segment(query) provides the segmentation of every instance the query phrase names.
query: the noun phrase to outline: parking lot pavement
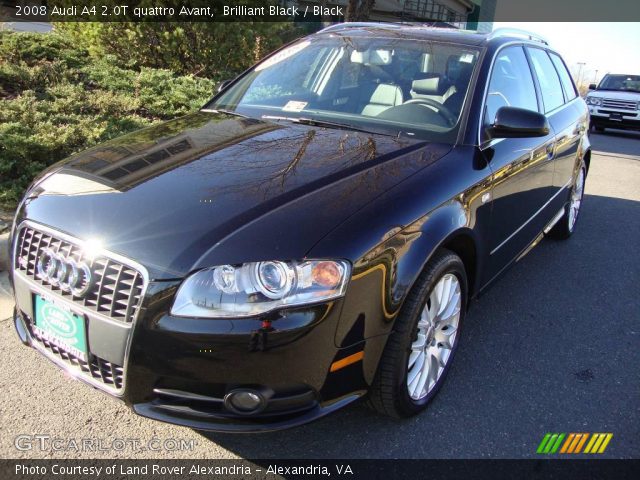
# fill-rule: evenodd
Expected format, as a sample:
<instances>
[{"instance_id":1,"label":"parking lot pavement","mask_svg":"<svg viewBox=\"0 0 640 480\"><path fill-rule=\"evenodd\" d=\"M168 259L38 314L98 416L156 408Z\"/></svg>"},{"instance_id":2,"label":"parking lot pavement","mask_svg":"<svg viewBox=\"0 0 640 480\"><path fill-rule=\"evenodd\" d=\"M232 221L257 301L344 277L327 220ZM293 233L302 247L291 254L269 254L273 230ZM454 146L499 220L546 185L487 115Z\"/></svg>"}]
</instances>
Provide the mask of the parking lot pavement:
<instances>
[{"instance_id":1,"label":"parking lot pavement","mask_svg":"<svg viewBox=\"0 0 640 480\"><path fill-rule=\"evenodd\" d=\"M11 314L13 310L14 305L11 297L8 276L7 272L0 272L0 320L8 318Z\"/></svg>"},{"instance_id":2,"label":"parking lot pavement","mask_svg":"<svg viewBox=\"0 0 640 480\"><path fill-rule=\"evenodd\" d=\"M640 302L637 295L640 266L637 244L640 239L640 134L591 135L595 150L607 153L593 156L577 233L567 242L544 241L513 268L471 307L462 335L460 347L447 382L428 410L417 418L401 421L384 418L357 404L315 423L292 430L260 435L236 435L203 433L150 421L136 416L118 402L68 378L33 351L20 345L9 321L0 322L0 408L3 434L0 444L0 457L104 457L285 458L446 458L533 458L538 444L546 432L610 432L614 435L603 457L640 458ZM182 451L106 450L97 452L16 450L13 439L20 434L45 434L64 439L103 439L107 444L116 438L138 439L145 445L155 438L193 441L192 447Z\"/></svg>"},{"instance_id":3,"label":"parking lot pavement","mask_svg":"<svg viewBox=\"0 0 640 480\"><path fill-rule=\"evenodd\" d=\"M638 142L640 142L640 132L619 130L606 129L605 133L591 133L590 138L592 145L594 151L607 156L623 156L636 157L640 155L639 151Z\"/></svg>"}]
</instances>

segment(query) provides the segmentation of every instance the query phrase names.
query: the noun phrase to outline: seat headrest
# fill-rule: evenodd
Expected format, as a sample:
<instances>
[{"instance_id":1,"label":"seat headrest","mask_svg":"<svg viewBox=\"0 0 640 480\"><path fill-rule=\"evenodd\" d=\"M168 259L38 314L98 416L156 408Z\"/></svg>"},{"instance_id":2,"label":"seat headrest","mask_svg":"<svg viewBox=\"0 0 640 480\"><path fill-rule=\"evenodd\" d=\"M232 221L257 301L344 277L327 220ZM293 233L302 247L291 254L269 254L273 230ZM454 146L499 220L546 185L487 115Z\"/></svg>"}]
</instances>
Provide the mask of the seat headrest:
<instances>
[{"instance_id":1,"label":"seat headrest","mask_svg":"<svg viewBox=\"0 0 640 480\"><path fill-rule=\"evenodd\" d=\"M370 101L371 104L378 104L394 106L402 103L403 99L403 96L401 88L395 85L385 84L381 84L377 86L372 95Z\"/></svg>"},{"instance_id":2,"label":"seat headrest","mask_svg":"<svg viewBox=\"0 0 640 480\"><path fill-rule=\"evenodd\" d=\"M450 55L447 60L445 70L447 77L455 77L460 63L460 55Z\"/></svg>"},{"instance_id":3,"label":"seat headrest","mask_svg":"<svg viewBox=\"0 0 640 480\"><path fill-rule=\"evenodd\" d=\"M462 78L466 80L470 78L473 70L473 65L469 63L461 63L460 71L459 74L459 78Z\"/></svg>"},{"instance_id":4,"label":"seat headrest","mask_svg":"<svg viewBox=\"0 0 640 480\"><path fill-rule=\"evenodd\" d=\"M391 64L392 58L392 52L389 50L380 49L376 50L372 50L358 51L354 50L351 54L350 60L354 63L358 63L366 65L387 65Z\"/></svg>"},{"instance_id":5,"label":"seat headrest","mask_svg":"<svg viewBox=\"0 0 640 480\"><path fill-rule=\"evenodd\" d=\"M417 94L424 95L436 95L440 93L439 91L440 79L439 77L435 77L431 78L414 80L412 83L412 91Z\"/></svg>"},{"instance_id":6,"label":"seat headrest","mask_svg":"<svg viewBox=\"0 0 640 480\"><path fill-rule=\"evenodd\" d=\"M459 84L468 83L469 79L470 79L473 65L469 62L462 60L457 56L450 56L447 62L447 77L449 81L455 84Z\"/></svg>"}]
</instances>

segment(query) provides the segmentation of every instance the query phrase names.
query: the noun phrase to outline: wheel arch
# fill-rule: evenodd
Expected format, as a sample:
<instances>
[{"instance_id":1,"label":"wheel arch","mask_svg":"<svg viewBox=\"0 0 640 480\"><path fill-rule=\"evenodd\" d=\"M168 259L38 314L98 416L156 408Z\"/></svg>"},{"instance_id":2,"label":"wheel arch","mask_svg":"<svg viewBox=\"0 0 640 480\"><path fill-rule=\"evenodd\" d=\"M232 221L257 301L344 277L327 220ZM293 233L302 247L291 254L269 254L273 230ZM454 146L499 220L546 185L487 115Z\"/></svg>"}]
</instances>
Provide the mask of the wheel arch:
<instances>
[{"instance_id":1,"label":"wheel arch","mask_svg":"<svg viewBox=\"0 0 640 480\"><path fill-rule=\"evenodd\" d=\"M475 218L458 198L446 203L404 228L399 229L369 252L365 261L355 263L355 271L342 307L341 318L335 333L336 346L342 349L353 349L364 350L362 374L365 384L371 384L389 336L394 330L395 323L412 289L429 262L439 250L446 249L461 257L467 277L468 299L474 297L478 289L483 256L481 230L475 226Z\"/></svg>"},{"instance_id":2,"label":"wheel arch","mask_svg":"<svg viewBox=\"0 0 640 480\"><path fill-rule=\"evenodd\" d=\"M462 260L467 277L468 294L469 298L475 297L480 285L481 259L481 240L476 229L472 228L469 212L465 209L461 203L454 201L438 209L430 214L428 220L423 223L420 238L412 247L410 254L404 258L398 259L398 269L407 269L407 264L411 264L411 272L409 276L406 289L402 293L395 291L394 298L402 298L402 303L431 258L441 249L446 249L456 254Z\"/></svg>"},{"instance_id":3,"label":"wheel arch","mask_svg":"<svg viewBox=\"0 0 640 480\"><path fill-rule=\"evenodd\" d=\"M448 250L460 257L467 275L467 308L470 300L477 293L481 269L482 250L478 233L469 226L468 217L465 223L460 222L461 216L465 211L462 205L456 201L443 206L439 210L431 213L418 232L411 225L400 233L406 236L417 235L408 250L402 255L395 258L395 275L379 278L387 284L382 289L386 294L386 305L391 307L388 312L381 311L367 320L376 326L371 335L364 335L365 344L364 353L365 360L363 373L365 383L371 386L390 335L394 332L397 319L403 309L411 291L432 258L441 250ZM339 334L338 338L344 339L346 337ZM387 314L394 312L392 316Z\"/></svg>"},{"instance_id":4,"label":"wheel arch","mask_svg":"<svg viewBox=\"0 0 640 480\"><path fill-rule=\"evenodd\" d=\"M476 293L477 281L477 272L478 274L477 264L478 258L475 240L469 231L461 230L455 232L438 247L438 249L446 249L456 254L462 260L467 277L469 297L473 297ZM437 249L430 254L433 256Z\"/></svg>"}]
</instances>

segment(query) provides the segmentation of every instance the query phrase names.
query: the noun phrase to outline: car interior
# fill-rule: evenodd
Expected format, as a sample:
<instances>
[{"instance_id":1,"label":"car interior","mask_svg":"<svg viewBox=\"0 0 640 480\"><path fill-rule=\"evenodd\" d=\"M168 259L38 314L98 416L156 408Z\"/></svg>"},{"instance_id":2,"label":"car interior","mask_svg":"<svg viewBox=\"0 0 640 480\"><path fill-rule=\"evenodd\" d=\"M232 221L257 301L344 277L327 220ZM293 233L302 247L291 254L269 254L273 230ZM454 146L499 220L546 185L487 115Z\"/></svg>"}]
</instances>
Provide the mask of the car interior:
<instances>
[{"instance_id":1,"label":"car interior","mask_svg":"<svg viewBox=\"0 0 640 480\"><path fill-rule=\"evenodd\" d=\"M436 69L433 55L423 54L409 56L390 49L372 49L363 51L353 50L349 58L343 64L342 79L340 74L336 75L336 83L342 80L335 90L334 110L357 114L364 116L413 123L428 123L445 126L452 126L457 121L471 76L473 65L467 56L456 54L449 55L444 63L442 72ZM344 78L349 69L355 69L357 77L354 85L350 85Z\"/></svg>"},{"instance_id":2,"label":"car interior","mask_svg":"<svg viewBox=\"0 0 640 480\"><path fill-rule=\"evenodd\" d=\"M427 53L422 45L418 49L414 44L406 48L372 45L367 48L323 47L313 52L301 52L302 57L309 56L308 61L301 61L268 69L263 71L248 88L240 104L249 106L272 107L288 111L287 102L294 102L301 105L308 111L336 112L348 115L449 129L457 123L476 60L476 52L462 50L458 47L446 47L430 48ZM283 68L287 71L287 75L282 75Z\"/></svg>"}]
</instances>

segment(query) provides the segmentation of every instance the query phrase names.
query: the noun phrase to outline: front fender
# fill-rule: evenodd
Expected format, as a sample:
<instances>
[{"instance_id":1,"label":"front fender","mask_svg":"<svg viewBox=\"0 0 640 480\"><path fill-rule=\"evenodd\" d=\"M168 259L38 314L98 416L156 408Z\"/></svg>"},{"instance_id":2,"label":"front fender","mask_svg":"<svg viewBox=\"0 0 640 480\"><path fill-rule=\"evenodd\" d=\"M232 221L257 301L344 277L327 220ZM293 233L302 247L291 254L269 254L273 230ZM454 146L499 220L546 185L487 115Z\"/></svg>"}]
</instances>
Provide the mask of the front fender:
<instances>
[{"instance_id":1,"label":"front fender","mask_svg":"<svg viewBox=\"0 0 640 480\"><path fill-rule=\"evenodd\" d=\"M459 200L452 200L405 228L394 232L389 232L389 237L380 243L356 262L343 307L342 319L336 332L336 346L343 347L380 335L386 335L391 332L395 320L407 295L428 261L438 248L461 236L468 239L476 252L481 251L478 233L470 228L471 214Z\"/></svg>"},{"instance_id":2,"label":"front fender","mask_svg":"<svg viewBox=\"0 0 640 480\"><path fill-rule=\"evenodd\" d=\"M363 362L353 366L353 374L363 375L368 384L372 381L388 336L408 294L429 259L440 246L470 245L474 263L471 283L476 285L484 252L482 248L487 237L490 217L491 173L489 167L474 161L473 148L459 147L424 171L404 181L350 218L328 235L309 252L309 256L320 258L340 257L350 259L353 264L352 276L344 300L340 320L335 335L336 346L345 350L345 356L364 352Z\"/></svg>"},{"instance_id":3,"label":"front fender","mask_svg":"<svg viewBox=\"0 0 640 480\"><path fill-rule=\"evenodd\" d=\"M366 384L370 384L373 380L389 335L393 330L396 319L410 290L432 256L439 248L463 236L473 245L476 252L481 250L477 232L469 227L470 215L461 202L456 200L447 203L408 227L397 232L382 242L355 264L351 282L344 300L342 312L335 336L336 346L350 353L364 351L361 373Z\"/></svg>"}]
</instances>

